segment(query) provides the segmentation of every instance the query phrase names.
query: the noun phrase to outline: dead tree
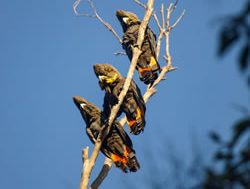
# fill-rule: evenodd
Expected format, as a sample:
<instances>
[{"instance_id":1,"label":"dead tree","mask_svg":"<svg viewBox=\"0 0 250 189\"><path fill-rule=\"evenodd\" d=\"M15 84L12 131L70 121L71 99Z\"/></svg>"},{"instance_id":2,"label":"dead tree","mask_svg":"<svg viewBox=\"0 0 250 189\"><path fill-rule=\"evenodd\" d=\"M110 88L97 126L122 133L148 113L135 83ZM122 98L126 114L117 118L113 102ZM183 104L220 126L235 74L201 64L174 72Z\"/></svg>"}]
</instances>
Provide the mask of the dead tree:
<instances>
[{"instance_id":1,"label":"dead tree","mask_svg":"<svg viewBox=\"0 0 250 189\"><path fill-rule=\"evenodd\" d=\"M176 26L185 14L185 9L181 14L176 21L172 24L170 24L170 18L176 7L178 0L174 3L170 3L166 10L164 4L161 5L160 15L161 21L159 19L156 12L154 10L154 0L148 0L146 5L138 0L130 0L133 2L142 7L145 12L144 17L140 25L139 30L137 42L137 46L133 47L132 48L133 55L123 88L119 96L118 100L118 104L112 108L110 116L108 120L108 128L110 128L112 124L115 119L118 112L130 85L136 66L137 61L141 53L141 46L143 42L144 38L144 34L149 21L152 16L157 25L159 32L157 39L157 51L156 53L158 61L160 52L162 40L165 39L165 53L163 57L166 63L162 68L159 76L151 86L147 88L147 89L143 96L145 103L157 92L156 87L159 83L165 79L167 73L176 69L172 64L172 60L169 49L169 34ZM88 146L83 149L82 156L82 172L80 184L80 189L87 189L89 185L89 179L97 157L101 148L102 142L105 137L102 132L98 137L91 155L89 159ZM76 0L73 6L74 13L78 16L91 17L96 18L102 24L114 35L118 42L122 44L122 40L110 24L103 19L97 11L94 4L92 0L87 0L94 14L83 13L79 13L77 10L78 5L81 3L81 0ZM107 157L104 162L103 166L99 174L89 187L92 189L97 189L108 174L109 170L110 170L112 165L112 161ZM120 121L120 125L124 126L126 122L126 117L123 117Z\"/></svg>"}]
</instances>

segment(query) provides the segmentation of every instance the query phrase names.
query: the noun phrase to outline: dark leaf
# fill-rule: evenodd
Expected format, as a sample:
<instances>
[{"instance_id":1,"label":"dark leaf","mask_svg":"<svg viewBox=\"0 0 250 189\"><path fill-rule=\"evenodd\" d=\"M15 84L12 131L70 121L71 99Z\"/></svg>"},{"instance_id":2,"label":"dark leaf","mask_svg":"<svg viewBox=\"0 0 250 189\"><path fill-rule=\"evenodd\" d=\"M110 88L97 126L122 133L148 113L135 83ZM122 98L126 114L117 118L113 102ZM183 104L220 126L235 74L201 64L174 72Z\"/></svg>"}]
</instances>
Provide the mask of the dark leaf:
<instances>
[{"instance_id":1,"label":"dark leaf","mask_svg":"<svg viewBox=\"0 0 250 189\"><path fill-rule=\"evenodd\" d=\"M221 139L220 135L214 131L210 131L212 132L209 132L209 136L212 141L218 144L220 144L222 142Z\"/></svg>"},{"instance_id":2,"label":"dark leaf","mask_svg":"<svg viewBox=\"0 0 250 189\"><path fill-rule=\"evenodd\" d=\"M246 118L246 119L239 121L234 127L232 140L230 141L228 145L229 147L233 147L237 141L238 141L242 134L246 133L247 129L249 129L250 127L250 118Z\"/></svg>"},{"instance_id":3,"label":"dark leaf","mask_svg":"<svg viewBox=\"0 0 250 189\"><path fill-rule=\"evenodd\" d=\"M227 153L219 151L217 152L216 152L214 156L215 160L230 160L234 157L233 156L231 153Z\"/></svg>"},{"instance_id":4,"label":"dark leaf","mask_svg":"<svg viewBox=\"0 0 250 189\"><path fill-rule=\"evenodd\" d=\"M247 119L244 119L238 122L234 127L234 132L239 133L239 134L243 132L248 128L250 128L250 118L245 118Z\"/></svg>"},{"instance_id":5,"label":"dark leaf","mask_svg":"<svg viewBox=\"0 0 250 189\"><path fill-rule=\"evenodd\" d=\"M250 149L249 145L247 148L242 150L241 153L241 155L242 159L246 161L247 162L249 162L250 160L250 151L249 147Z\"/></svg>"},{"instance_id":6,"label":"dark leaf","mask_svg":"<svg viewBox=\"0 0 250 189\"><path fill-rule=\"evenodd\" d=\"M218 52L219 56L222 56L234 43L238 40L240 36L238 30L234 25L234 24L229 23L228 25L223 28L220 34L220 39Z\"/></svg>"},{"instance_id":7,"label":"dark leaf","mask_svg":"<svg viewBox=\"0 0 250 189\"><path fill-rule=\"evenodd\" d=\"M247 79L247 84L250 89L250 76L248 76Z\"/></svg>"},{"instance_id":8,"label":"dark leaf","mask_svg":"<svg viewBox=\"0 0 250 189\"><path fill-rule=\"evenodd\" d=\"M245 71L249 65L250 63L250 58L249 60L250 56L249 58L250 52L249 43L248 43L244 46L243 47L240 52L239 59L239 63L240 69L241 71Z\"/></svg>"}]
</instances>

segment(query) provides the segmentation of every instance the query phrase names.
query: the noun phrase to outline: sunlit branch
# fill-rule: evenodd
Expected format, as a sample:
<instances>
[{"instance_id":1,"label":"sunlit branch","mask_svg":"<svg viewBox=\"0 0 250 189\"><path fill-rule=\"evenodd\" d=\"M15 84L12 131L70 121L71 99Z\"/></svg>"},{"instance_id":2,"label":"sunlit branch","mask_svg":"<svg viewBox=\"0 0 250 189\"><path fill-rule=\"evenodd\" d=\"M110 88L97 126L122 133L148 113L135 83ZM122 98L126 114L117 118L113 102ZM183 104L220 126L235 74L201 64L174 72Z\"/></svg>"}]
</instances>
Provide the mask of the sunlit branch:
<instances>
[{"instance_id":1,"label":"sunlit branch","mask_svg":"<svg viewBox=\"0 0 250 189\"><path fill-rule=\"evenodd\" d=\"M77 10L78 7L81 2L81 0L76 0L74 4L73 5L73 9L74 13L78 16L82 16L95 18L99 20L112 34L116 37L120 44L121 42L122 44L122 41L118 34L116 32L113 28L108 22L104 21L104 20L98 13L95 6L94 5L93 1L91 0L87 0L91 7L94 13L93 15L85 13L79 13Z\"/></svg>"},{"instance_id":2,"label":"sunlit branch","mask_svg":"<svg viewBox=\"0 0 250 189\"><path fill-rule=\"evenodd\" d=\"M156 91L155 87L163 80L165 80L165 77L167 73L175 70L176 68L172 66L172 61L169 49L169 37L170 29L165 30L165 26L170 27L170 17L172 12L172 6L175 5L176 5L176 3L174 4L170 4L170 5L167 11L167 17L166 22L167 23L163 22L161 27L160 28L160 33L162 33L160 36L160 43L163 36L164 35L166 40L165 49L165 53L164 58L165 56L166 65L162 67L161 74L160 72L159 76L152 85L152 86L147 88L146 92L144 94L143 98L146 104L147 101L148 103L149 98L153 96L156 92ZM96 179L95 181L96 183L100 176L100 175L104 175L107 176L110 169L106 170L106 172L107 173L103 174L104 167L103 167L102 171ZM123 126L126 124L126 116L125 116L118 122ZM164 20L164 8L163 4L161 9L162 19ZM104 166L106 166L108 165L110 167L112 163L112 161L109 161L108 164L104 162ZM102 176L102 181L97 183L99 183L100 184L96 187L98 188L98 187L104 179ZM107 158L106 157L105 162L109 160L109 158ZM175 24L178 24L179 20L178 22ZM181 16L180 15L181 18L180 19L183 17ZM160 50L161 49L157 50L160 51ZM93 189L95 188L90 188Z\"/></svg>"},{"instance_id":3,"label":"sunlit branch","mask_svg":"<svg viewBox=\"0 0 250 189\"><path fill-rule=\"evenodd\" d=\"M89 160L88 166L83 165L84 169L84 175L83 173L84 178L82 178L83 182L80 189L87 189L88 183L89 183L89 179L97 157L98 155L103 141L109 132L110 129L114 121L122 103L125 96L129 88L130 84L132 80L136 65L139 57L141 53L141 46L144 39L144 36L146 28L153 11L154 0L148 0L146 12L144 17L140 25L139 30L137 42L137 46L136 47L132 47L133 55L128 73L122 90L118 98L118 104L113 107L112 107L110 116L108 120L108 125L106 126L105 133L103 132L99 133L99 134L95 143L93 151L91 156ZM91 0L87 0L89 1L93 10L98 19L101 21L98 17L100 15L98 15L94 6ZM100 185L102 181L98 181L97 180L93 181L96 183L100 183ZM100 177L98 176L98 178L102 178Z\"/></svg>"}]
</instances>

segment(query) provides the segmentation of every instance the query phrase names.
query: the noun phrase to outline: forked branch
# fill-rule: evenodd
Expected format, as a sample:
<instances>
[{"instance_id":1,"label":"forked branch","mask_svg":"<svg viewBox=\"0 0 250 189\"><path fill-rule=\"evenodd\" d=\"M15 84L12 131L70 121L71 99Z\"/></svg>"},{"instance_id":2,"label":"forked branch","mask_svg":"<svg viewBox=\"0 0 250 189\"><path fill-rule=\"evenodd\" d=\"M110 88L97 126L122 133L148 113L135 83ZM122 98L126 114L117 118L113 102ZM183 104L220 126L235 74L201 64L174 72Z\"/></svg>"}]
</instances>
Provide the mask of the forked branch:
<instances>
[{"instance_id":1,"label":"forked branch","mask_svg":"<svg viewBox=\"0 0 250 189\"><path fill-rule=\"evenodd\" d=\"M160 46L163 36L164 35L166 41L165 46L165 53L164 58L166 62L166 65L162 67L161 73L157 79L150 88L148 87L143 97L145 103L148 102L149 98L153 96L156 92L156 91L155 87L163 80L165 80L165 77L167 73L176 69L176 68L172 66L172 61L169 49L169 36L171 29L175 27L181 19L184 15L185 11L183 11L181 15L177 20L173 26L175 26L171 28L170 21L170 17L174 9L171 9L176 6L176 2L175 4L170 4L166 12L167 16L166 17L166 23L165 20L164 5L161 6L161 13L162 23L161 27L159 24L160 35L159 33L157 44L157 60L159 55L160 50L159 46ZM103 175L107 176L110 169L106 170L105 174L103 173L104 167L103 168L103 169L95 180L94 183L98 183L99 185L94 185L96 186L90 189L96 189L99 187L103 180L104 180ZM110 158L106 158L105 161L104 166L106 166L111 167L112 163L113 162L108 159ZM126 116L125 116L120 120L120 123L123 127L126 123ZM141 3L137 0L133 0L137 3ZM154 20L158 20L158 19L155 13L155 15L156 19ZM167 27L168 29L165 28Z\"/></svg>"},{"instance_id":2,"label":"forked branch","mask_svg":"<svg viewBox=\"0 0 250 189\"><path fill-rule=\"evenodd\" d=\"M107 22L99 15L95 6L94 5L93 0L87 0L87 1L92 9L93 13L94 14L83 13L79 13L77 10L77 9L81 2L81 0L76 0L72 7L73 7L73 9L74 13L78 16L82 16L95 18L97 19L116 37L120 44L121 42L122 44L122 41L118 34L116 32L111 25Z\"/></svg>"},{"instance_id":3,"label":"forked branch","mask_svg":"<svg viewBox=\"0 0 250 189\"><path fill-rule=\"evenodd\" d=\"M80 187L82 187L79 189L87 189L89 181L89 178L97 157L99 153L102 143L110 129L112 124L115 119L118 112L125 96L129 88L135 69L138 59L141 53L141 46L144 39L144 36L146 28L153 11L154 0L148 0L146 12L144 17L139 28L139 32L137 42L137 46L132 48L133 53L133 57L131 61L130 67L122 90L118 98L118 104L113 107L109 118L108 121L107 129L105 129L105 133L101 132L98 136L97 140L94 146L94 150L93 151L90 159L89 160L89 165L87 166L83 166L84 168L81 180L81 184L83 182ZM93 3L91 0L88 0L94 12L96 17L103 23L103 21L99 16L97 13ZM96 183L102 183L97 181L96 181ZM106 27L108 26L104 24ZM92 186L94 187L94 183ZM76 9L75 7L74 12Z\"/></svg>"},{"instance_id":4,"label":"forked branch","mask_svg":"<svg viewBox=\"0 0 250 189\"><path fill-rule=\"evenodd\" d=\"M178 0L174 3L171 3L166 11L166 20L165 15L164 5L162 4L160 12L161 14L161 25L156 13L157 12L153 12L154 0L148 0L147 5L143 4L138 0L132 0L135 2L146 10L146 12L139 29L139 32L136 46L132 47L133 55L130 66L123 89L120 94L118 99L118 104L112 108L110 116L108 122L108 132L116 117L118 111L121 105L130 85L135 69L137 61L141 53L141 46L144 39L144 34L150 18L152 15L159 29L159 33L157 41L157 50L156 55L158 61L160 52L162 39L165 37L165 55L163 56L167 64L163 66L159 77L155 81L150 88L148 87L143 97L145 102L146 103L152 95L156 93L155 87L163 80L164 80L167 73L176 69L172 65L172 61L171 56L169 50L169 34L172 29L177 25L184 15L185 11L183 11L179 18L175 21L173 25L170 24L170 17L176 7ZM102 143L106 136L105 135L109 132L99 134L92 153L90 159L88 159L88 147L83 150L84 154L83 162L82 175L80 186L80 189L87 189L91 172L94 166L95 162L100 150ZM82 0L76 0L73 6L73 9L76 15L80 16L91 17L98 19L116 38L122 45L122 40L115 31L110 24L103 20L97 11L92 0L87 0L91 8L92 8L93 14L82 13L78 13L77 8ZM110 170L112 165L112 161L108 158L106 158L102 169L99 175L91 185L91 189L97 189L108 174L109 170ZM123 117L120 121L121 125L124 126L126 122L126 117Z\"/></svg>"}]
</instances>

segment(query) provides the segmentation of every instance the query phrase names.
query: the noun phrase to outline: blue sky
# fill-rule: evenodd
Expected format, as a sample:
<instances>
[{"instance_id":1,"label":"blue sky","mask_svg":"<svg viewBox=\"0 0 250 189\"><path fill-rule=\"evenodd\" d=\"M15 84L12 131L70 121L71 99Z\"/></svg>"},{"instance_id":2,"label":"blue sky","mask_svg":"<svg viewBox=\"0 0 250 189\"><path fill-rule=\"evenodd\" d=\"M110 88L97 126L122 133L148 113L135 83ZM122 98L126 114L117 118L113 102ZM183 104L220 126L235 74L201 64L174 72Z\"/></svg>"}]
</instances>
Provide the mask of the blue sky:
<instances>
[{"instance_id":1,"label":"blue sky","mask_svg":"<svg viewBox=\"0 0 250 189\"><path fill-rule=\"evenodd\" d=\"M129 65L128 58L124 56L114 57L113 53L121 50L121 46L110 32L94 19L75 16L72 10L73 0L35 1L27 0L21 1L0 1L0 21L1 25L0 40L0 84L1 88L0 99L1 104L0 109L1 120L0 129L0 188L43 189L58 188L69 189L78 187L81 169L81 149L87 145L92 146L85 133L85 126L79 113L72 101L72 96L80 95L101 107L104 93L99 88L92 66L96 63L109 63L117 67L124 76ZM150 101L147 106L147 125L144 133L137 137L131 136L141 165L140 172L124 175L119 169L112 169L102 188L126 188L132 186L145 184L144 178L151 178L163 174L170 174L166 164L161 162L167 162L169 144L173 145L186 163L192 157L191 142L194 134L200 150L206 157L216 147L207 139L207 131L214 129L228 136L230 132L230 126L238 119L242 117L241 113L232 108L232 104L249 105L249 93L244 81L239 72L236 62L237 49L233 49L226 57L219 59L216 55L218 31L222 23L216 20L222 16L238 12L245 1L223 0L212 1L202 0L179 1L179 5L173 18L177 17L182 10L186 8L186 15L171 34L171 44L170 48L174 66L178 67L177 71L169 73L166 80L159 85L158 92ZM96 0L95 4L102 17L110 23L121 36L122 31L115 14L116 9L126 9L137 13L141 19L143 15L142 9L131 1L101 1ZM98 172L103 160L103 155L100 155L94 173ZM139 82L137 73L134 78L143 92L146 86ZM85 1L79 9L90 11ZM161 1L156 1L156 11L159 7ZM151 28L157 32L152 21ZM160 64L164 64L163 58L160 58ZM152 171L151 167L160 171L156 172Z\"/></svg>"}]
</instances>

